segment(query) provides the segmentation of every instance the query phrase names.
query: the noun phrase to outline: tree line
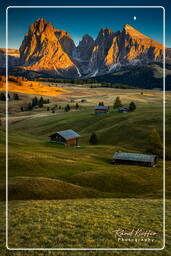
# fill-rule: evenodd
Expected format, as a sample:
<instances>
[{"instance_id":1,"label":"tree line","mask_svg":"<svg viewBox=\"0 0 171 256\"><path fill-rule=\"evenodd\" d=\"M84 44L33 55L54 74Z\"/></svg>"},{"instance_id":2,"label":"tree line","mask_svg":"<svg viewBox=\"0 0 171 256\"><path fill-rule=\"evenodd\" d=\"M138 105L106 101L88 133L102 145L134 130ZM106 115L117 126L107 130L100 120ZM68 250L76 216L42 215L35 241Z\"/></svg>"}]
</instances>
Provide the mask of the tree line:
<instances>
[{"instance_id":1,"label":"tree line","mask_svg":"<svg viewBox=\"0 0 171 256\"><path fill-rule=\"evenodd\" d=\"M20 100L20 98L18 94L16 93L12 94L14 95L12 96L8 93L7 99L10 100ZM6 101L6 93L2 92L0 94L0 101Z\"/></svg>"},{"instance_id":2,"label":"tree line","mask_svg":"<svg viewBox=\"0 0 171 256\"><path fill-rule=\"evenodd\" d=\"M21 111L25 111L29 110L27 111L31 110L36 107L41 108L45 105L43 104L49 104L50 102L50 100L48 99L44 99L42 96L38 99L36 95L33 99L32 97L32 101L30 102L25 106L21 106Z\"/></svg>"}]
</instances>

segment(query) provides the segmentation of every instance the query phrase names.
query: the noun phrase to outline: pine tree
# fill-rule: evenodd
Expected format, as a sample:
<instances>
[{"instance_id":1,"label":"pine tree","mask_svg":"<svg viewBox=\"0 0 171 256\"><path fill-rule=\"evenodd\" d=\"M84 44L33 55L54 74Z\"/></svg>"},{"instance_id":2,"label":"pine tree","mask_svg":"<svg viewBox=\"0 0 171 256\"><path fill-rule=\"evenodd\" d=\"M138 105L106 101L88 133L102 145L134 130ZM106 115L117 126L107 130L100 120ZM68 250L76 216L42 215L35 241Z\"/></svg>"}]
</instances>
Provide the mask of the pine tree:
<instances>
[{"instance_id":1,"label":"pine tree","mask_svg":"<svg viewBox=\"0 0 171 256\"><path fill-rule=\"evenodd\" d=\"M35 105L38 105L38 100L36 96L35 95L34 101Z\"/></svg>"},{"instance_id":2,"label":"pine tree","mask_svg":"<svg viewBox=\"0 0 171 256\"><path fill-rule=\"evenodd\" d=\"M114 103L113 108L115 108L113 109L118 108L122 106L122 101L121 103L120 97L117 96Z\"/></svg>"},{"instance_id":3,"label":"pine tree","mask_svg":"<svg viewBox=\"0 0 171 256\"><path fill-rule=\"evenodd\" d=\"M19 100L19 96L16 92L13 96L14 101L15 100Z\"/></svg>"},{"instance_id":4,"label":"pine tree","mask_svg":"<svg viewBox=\"0 0 171 256\"><path fill-rule=\"evenodd\" d=\"M90 137L89 142L90 144L94 145L98 144L98 141L96 133L93 132Z\"/></svg>"},{"instance_id":5,"label":"pine tree","mask_svg":"<svg viewBox=\"0 0 171 256\"><path fill-rule=\"evenodd\" d=\"M28 105L28 110L32 110L32 104L30 102Z\"/></svg>"},{"instance_id":6,"label":"pine tree","mask_svg":"<svg viewBox=\"0 0 171 256\"><path fill-rule=\"evenodd\" d=\"M129 107L129 109L131 112L135 110L136 108L136 106L134 102L130 102Z\"/></svg>"},{"instance_id":7,"label":"pine tree","mask_svg":"<svg viewBox=\"0 0 171 256\"><path fill-rule=\"evenodd\" d=\"M0 100L2 101L6 101L6 97L4 93L2 92L0 95Z\"/></svg>"},{"instance_id":8,"label":"pine tree","mask_svg":"<svg viewBox=\"0 0 171 256\"><path fill-rule=\"evenodd\" d=\"M160 156L162 155L162 150L163 148L161 138L157 130L155 128L153 129L152 130L149 136L149 144L147 150L150 153Z\"/></svg>"},{"instance_id":9,"label":"pine tree","mask_svg":"<svg viewBox=\"0 0 171 256\"><path fill-rule=\"evenodd\" d=\"M43 103L44 101L42 96L41 96L38 102L39 107L42 108L43 107Z\"/></svg>"},{"instance_id":10,"label":"pine tree","mask_svg":"<svg viewBox=\"0 0 171 256\"><path fill-rule=\"evenodd\" d=\"M70 106L71 105L67 104L64 109L66 112L70 111Z\"/></svg>"},{"instance_id":11,"label":"pine tree","mask_svg":"<svg viewBox=\"0 0 171 256\"><path fill-rule=\"evenodd\" d=\"M32 107L36 106L35 105L35 98L33 98L32 101Z\"/></svg>"}]
</instances>

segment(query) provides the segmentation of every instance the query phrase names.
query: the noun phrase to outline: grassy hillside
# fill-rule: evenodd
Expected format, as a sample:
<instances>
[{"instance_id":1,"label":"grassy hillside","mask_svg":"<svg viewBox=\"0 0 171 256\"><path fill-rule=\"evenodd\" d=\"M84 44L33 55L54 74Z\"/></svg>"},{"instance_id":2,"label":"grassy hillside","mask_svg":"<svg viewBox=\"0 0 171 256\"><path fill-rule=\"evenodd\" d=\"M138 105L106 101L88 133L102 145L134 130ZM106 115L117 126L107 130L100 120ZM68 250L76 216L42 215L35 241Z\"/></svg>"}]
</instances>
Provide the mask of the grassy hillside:
<instances>
[{"instance_id":1,"label":"grassy hillside","mask_svg":"<svg viewBox=\"0 0 171 256\"><path fill-rule=\"evenodd\" d=\"M160 160L156 168L149 168L136 166L118 165L111 165L112 155L117 151L140 152L145 152L148 142L148 135L155 126L162 137L162 93L155 91L154 92L144 91L143 97L139 92L107 89L103 89L90 90L86 89L87 97L87 103L83 104L79 103L81 107L78 111L74 110L66 113L61 109L54 114L48 113L43 109L37 113L37 110L26 113L16 113L9 117L9 174L12 194L13 192L18 199L33 198L31 199L63 198L68 198L69 193L67 191L61 197L60 186L55 187L52 179L57 179L56 182L63 181L73 192L73 185L79 186L78 198L85 196L91 191L94 196L107 197L134 197L161 198L162 192L162 161ZM97 116L94 113L94 106L100 101L102 96L105 101L110 107L116 96L116 92L120 95L123 102L127 104L132 100L136 102L137 108L135 112L124 114L119 113L111 108L109 114ZM73 129L81 135L79 142L80 148L71 148L60 145L50 143L48 136L56 131L65 129ZM23 188L24 180L17 177L33 178L29 184L36 184L40 193L30 193L31 188L27 187L25 194L18 193L18 197L14 190L19 191ZM3 150L5 139L3 136L1 155L1 180L5 179L4 164L3 157L5 156ZM98 145L95 146L89 145L89 138L92 132L96 132L98 139ZM169 123L166 127L168 142L167 146L170 148L171 134L171 129ZM44 192L44 183L47 183L53 188L50 193L54 196L51 196ZM84 89L75 89L79 94L74 96L80 101L80 91L84 94ZM62 105L67 104L68 98L62 97L60 103ZM166 120L170 120L170 113L167 112ZM167 160L167 166L169 171L171 163ZM170 178L169 173L167 173L167 181L169 184ZM47 178L49 180L37 180L38 177L42 179ZM4 134L4 127L1 132ZM0 189L4 190L3 185ZM170 94L168 100L170 103Z\"/></svg>"},{"instance_id":2,"label":"grassy hillside","mask_svg":"<svg viewBox=\"0 0 171 256\"><path fill-rule=\"evenodd\" d=\"M123 199L84 199L86 200L42 201L14 201L9 203L9 247L43 247L47 248L54 247L65 247L63 248L74 247L96 248L100 247L104 248L109 247L113 248L118 247L139 247L158 248L162 247L162 201L158 200ZM150 230L157 233L156 234L153 241L133 242L119 241L115 231L121 229L130 231L134 228L136 231L138 228L146 231ZM132 238L138 238L134 234Z\"/></svg>"}]
</instances>

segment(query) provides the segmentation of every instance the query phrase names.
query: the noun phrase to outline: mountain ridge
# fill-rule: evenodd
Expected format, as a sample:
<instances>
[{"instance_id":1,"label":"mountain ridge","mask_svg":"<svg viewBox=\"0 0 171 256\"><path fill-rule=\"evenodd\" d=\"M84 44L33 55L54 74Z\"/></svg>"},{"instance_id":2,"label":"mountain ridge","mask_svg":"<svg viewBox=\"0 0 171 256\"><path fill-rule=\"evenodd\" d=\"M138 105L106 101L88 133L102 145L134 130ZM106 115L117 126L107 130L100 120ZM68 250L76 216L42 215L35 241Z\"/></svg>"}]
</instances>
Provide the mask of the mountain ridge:
<instances>
[{"instance_id":1,"label":"mountain ridge","mask_svg":"<svg viewBox=\"0 0 171 256\"><path fill-rule=\"evenodd\" d=\"M115 32L108 28L101 28L95 40L90 35L84 34L77 47L74 42L74 41L67 31L62 30L58 28L53 27L51 23L46 21L44 18L38 18L34 23L29 26L28 34L26 33L19 49L20 53L19 64L17 61L18 68L25 70L38 72L59 77L76 79L79 78L86 78L109 74L129 65L135 66L148 64L152 62L162 62L163 56L163 45L143 34L129 24L125 24L121 30Z\"/></svg>"}]
</instances>

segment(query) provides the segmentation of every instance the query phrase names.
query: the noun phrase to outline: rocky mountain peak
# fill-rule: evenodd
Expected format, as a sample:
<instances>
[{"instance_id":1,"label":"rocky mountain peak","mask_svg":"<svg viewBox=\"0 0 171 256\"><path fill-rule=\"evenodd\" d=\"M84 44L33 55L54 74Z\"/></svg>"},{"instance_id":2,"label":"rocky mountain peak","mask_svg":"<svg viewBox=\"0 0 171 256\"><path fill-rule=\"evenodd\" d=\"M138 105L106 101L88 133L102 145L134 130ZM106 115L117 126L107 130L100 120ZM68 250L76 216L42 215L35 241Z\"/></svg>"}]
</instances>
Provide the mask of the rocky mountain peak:
<instances>
[{"instance_id":1,"label":"rocky mountain peak","mask_svg":"<svg viewBox=\"0 0 171 256\"><path fill-rule=\"evenodd\" d=\"M77 53L78 57L84 61L88 61L90 59L94 45L94 40L90 35L86 34L82 37L82 40L80 41L78 46L77 47Z\"/></svg>"},{"instance_id":2,"label":"rocky mountain peak","mask_svg":"<svg viewBox=\"0 0 171 256\"><path fill-rule=\"evenodd\" d=\"M105 40L112 39L114 35L114 31L111 30L107 28L102 28L99 33L95 42L98 43L102 41L103 40Z\"/></svg>"},{"instance_id":3,"label":"rocky mountain peak","mask_svg":"<svg viewBox=\"0 0 171 256\"><path fill-rule=\"evenodd\" d=\"M22 64L24 69L33 70L37 70L55 74L62 77L70 77L75 78L83 76L95 76L108 73L117 70L122 66L143 64L155 61L161 61L163 54L162 55L163 46L157 42L146 36L128 24L124 25L123 29L115 33L114 31L108 28L102 28L99 33L95 41L90 35L85 34L77 47L76 46L71 36L66 31L54 28L50 22L48 22L43 18L39 18L32 24L31 24L28 32L25 36L20 49L20 64Z\"/></svg>"},{"instance_id":4,"label":"rocky mountain peak","mask_svg":"<svg viewBox=\"0 0 171 256\"><path fill-rule=\"evenodd\" d=\"M38 70L54 74L54 73L59 76L76 77L80 76L79 70L72 60L71 54L75 46L74 42L68 34L68 33L64 31L60 31L53 27L50 22L47 22L44 18L40 18L35 21L35 23L30 26L28 34L26 34L20 48L20 62L24 67L24 69L34 70ZM59 35L56 34L58 31Z\"/></svg>"},{"instance_id":5,"label":"rocky mountain peak","mask_svg":"<svg viewBox=\"0 0 171 256\"><path fill-rule=\"evenodd\" d=\"M42 34L40 33L44 32L45 29L48 25L48 27L52 27L51 23L46 21L44 18L38 18L34 23L30 25L29 32L31 34L35 33L36 34Z\"/></svg>"},{"instance_id":6,"label":"rocky mountain peak","mask_svg":"<svg viewBox=\"0 0 171 256\"><path fill-rule=\"evenodd\" d=\"M81 38L83 39L79 42L78 49L80 47L84 47L90 45L88 44L93 45L94 45L94 40L90 35L86 34Z\"/></svg>"}]
</instances>

